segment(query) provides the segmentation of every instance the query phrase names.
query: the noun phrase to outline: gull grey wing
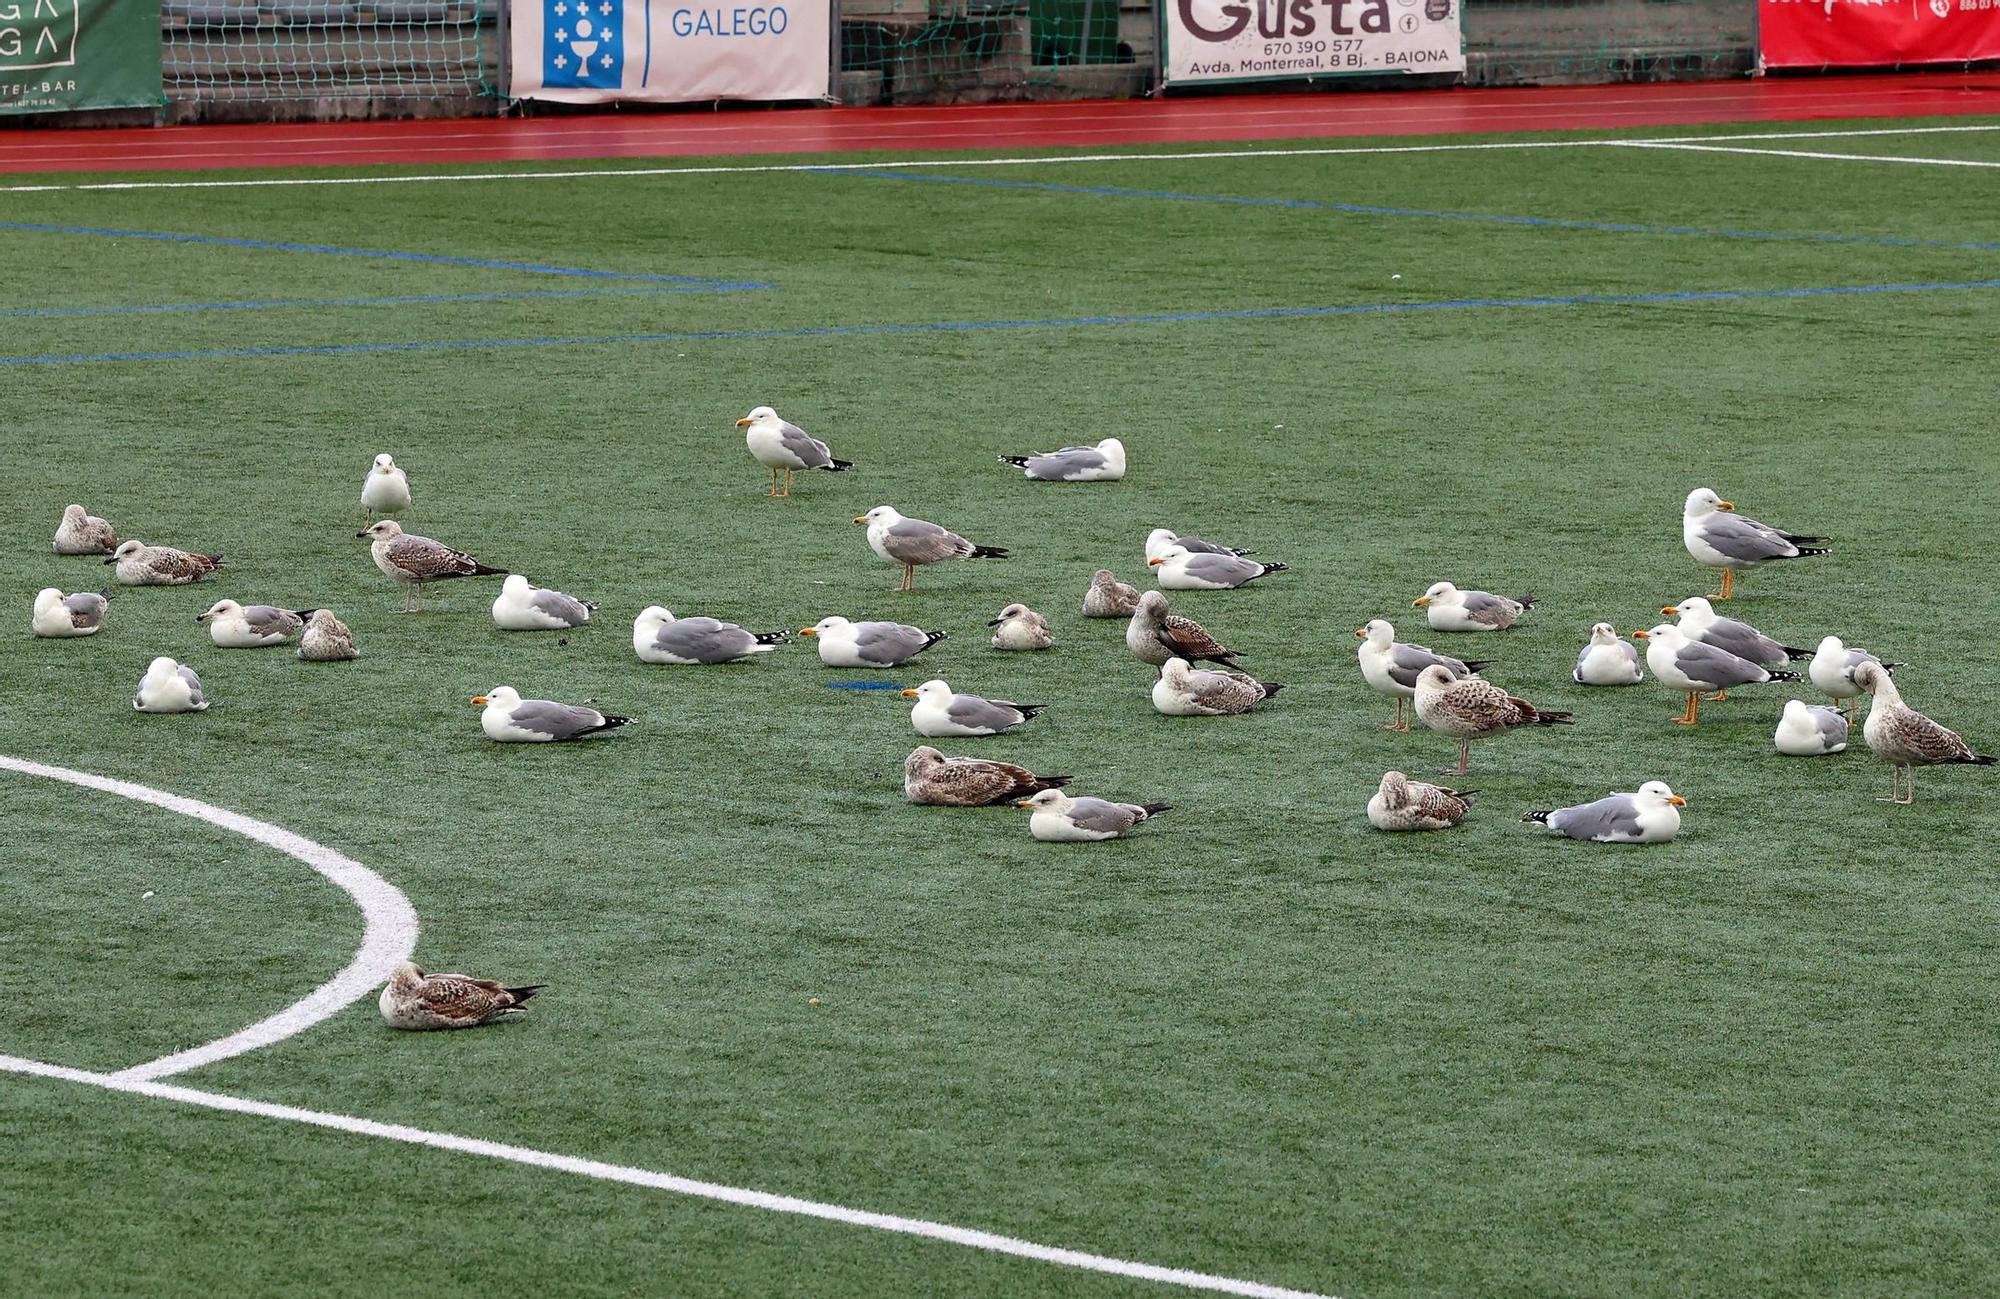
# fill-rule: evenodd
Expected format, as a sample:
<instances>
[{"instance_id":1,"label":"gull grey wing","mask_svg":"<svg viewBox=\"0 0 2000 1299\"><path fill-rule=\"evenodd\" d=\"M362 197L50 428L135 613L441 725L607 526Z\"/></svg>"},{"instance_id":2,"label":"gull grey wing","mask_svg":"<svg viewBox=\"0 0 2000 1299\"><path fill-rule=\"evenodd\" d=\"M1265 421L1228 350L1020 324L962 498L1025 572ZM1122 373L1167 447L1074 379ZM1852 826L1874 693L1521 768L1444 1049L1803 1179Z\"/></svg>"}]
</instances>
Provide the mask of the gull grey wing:
<instances>
[{"instance_id":1,"label":"gull grey wing","mask_svg":"<svg viewBox=\"0 0 2000 1299\"><path fill-rule=\"evenodd\" d=\"M588 620L589 611L582 602L562 592L540 588L532 594L530 604L540 612L572 627L580 625Z\"/></svg>"},{"instance_id":2,"label":"gull grey wing","mask_svg":"<svg viewBox=\"0 0 2000 1299\"><path fill-rule=\"evenodd\" d=\"M243 608L242 612L249 629L258 636L289 635L301 626L303 621L289 611L266 605L251 605Z\"/></svg>"},{"instance_id":3,"label":"gull grey wing","mask_svg":"<svg viewBox=\"0 0 2000 1299\"><path fill-rule=\"evenodd\" d=\"M1854 683L1856 671L1863 662L1872 662L1881 665L1881 660L1868 651L1860 649L1848 649L1842 674L1849 683Z\"/></svg>"},{"instance_id":4,"label":"gull grey wing","mask_svg":"<svg viewBox=\"0 0 2000 1299\"><path fill-rule=\"evenodd\" d=\"M1622 838L1636 837L1639 832L1639 820L1635 801L1627 795L1615 794L1588 804L1557 810L1549 815L1548 824L1569 837L1599 841L1616 841Z\"/></svg>"},{"instance_id":5,"label":"gull grey wing","mask_svg":"<svg viewBox=\"0 0 2000 1299\"><path fill-rule=\"evenodd\" d=\"M1573 671L1573 678L1578 680L1585 662L1591 653L1597 646L1593 643L1588 643L1579 651Z\"/></svg>"},{"instance_id":6,"label":"gull grey wing","mask_svg":"<svg viewBox=\"0 0 2000 1299\"><path fill-rule=\"evenodd\" d=\"M1830 748L1846 743L1849 735L1850 724L1838 710L1831 708L1817 707L1812 710L1825 747Z\"/></svg>"},{"instance_id":7,"label":"gull grey wing","mask_svg":"<svg viewBox=\"0 0 2000 1299\"><path fill-rule=\"evenodd\" d=\"M1691 679L1723 688L1762 682L1768 679L1768 674L1761 666L1715 646L1697 642L1687 642L1675 656L1676 665Z\"/></svg>"},{"instance_id":8,"label":"gull grey wing","mask_svg":"<svg viewBox=\"0 0 2000 1299\"><path fill-rule=\"evenodd\" d=\"M1097 832L1123 834L1136 824L1138 817L1130 810L1120 805L1092 797L1081 797L1073 800L1069 812L1070 819L1081 828Z\"/></svg>"},{"instance_id":9,"label":"gull grey wing","mask_svg":"<svg viewBox=\"0 0 2000 1299\"><path fill-rule=\"evenodd\" d=\"M1397 684L1414 689L1418 677L1425 668L1439 663L1452 670L1455 676L1467 676L1467 667L1463 662L1437 653L1423 646L1400 643L1393 643L1389 657L1389 675Z\"/></svg>"},{"instance_id":10,"label":"gull grey wing","mask_svg":"<svg viewBox=\"0 0 2000 1299\"><path fill-rule=\"evenodd\" d=\"M72 628L82 629L99 625L109 604L107 598L99 593L76 593L65 597L64 604L70 615Z\"/></svg>"},{"instance_id":11,"label":"gull grey wing","mask_svg":"<svg viewBox=\"0 0 2000 1299\"><path fill-rule=\"evenodd\" d=\"M1029 458L1025 468L1031 476L1041 479L1059 481L1102 468L1106 463L1106 457L1093 447L1066 447L1054 452L1037 454Z\"/></svg>"},{"instance_id":12,"label":"gull grey wing","mask_svg":"<svg viewBox=\"0 0 2000 1299\"><path fill-rule=\"evenodd\" d=\"M661 626L655 640L659 647L679 657L693 659L702 663L722 663L747 653L757 643L753 635L738 627L705 617L678 620Z\"/></svg>"},{"instance_id":13,"label":"gull grey wing","mask_svg":"<svg viewBox=\"0 0 2000 1299\"><path fill-rule=\"evenodd\" d=\"M813 438L802 429L786 421L779 420L781 446L786 452L799 460L804 468L811 469L828 467L833 460L827 445Z\"/></svg>"},{"instance_id":14,"label":"gull grey wing","mask_svg":"<svg viewBox=\"0 0 2000 1299\"><path fill-rule=\"evenodd\" d=\"M909 564L926 564L969 555L974 547L966 539L936 524L921 520L905 518L886 530L883 547L898 561Z\"/></svg>"},{"instance_id":15,"label":"gull grey wing","mask_svg":"<svg viewBox=\"0 0 2000 1299\"><path fill-rule=\"evenodd\" d=\"M597 711L544 700L526 700L514 709L511 718L513 724L523 729L549 735L557 740L572 739L585 732L597 729L604 724L604 716Z\"/></svg>"},{"instance_id":16,"label":"gull grey wing","mask_svg":"<svg viewBox=\"0 0 2000 1299\"><path fill-rule=\"evenodd\" d=\"M915 627L887 622L865 622L856 625L856 648L859 655L870 662L891 666L898 665L924 648L930 640L924 631Z\"/></svg>"},{"instance_id":17,"label":"gull grey wing","mask_svg":"<svg viewBox=\"0 0 2000 1299\"><path fill-rule=\"evenodd\" d=\"M1236 556L1217 553L1197 553L1190 555L1185 564L1186 571L1196 577L1219 584L1238 585L1255 577L1262 571L1262 565Z\"/></svg>"},{"instance_id":18,"label":"gull grey wing","mask_svg":"<svg viewBox=\"0 0 2000 1299\"><path fill-rule=\"evenodd\" d=\"M1196 704L1219 712L1232 713L1245 712L1264 697L1265 692L1260 685L1246 675L1201 671L1195 671L1189 675L1189 688Z\"/></svg>"},{"instance_id":19,"label":"gull grey wing","mask_svg":"<svg viewBox=\"0 0 2000 1299\"><path fill-rule=\"evenodd\" d=\"M1199 537L1183 536L1176 538L1175 543L1194 554L1207 553L1233 555L1239 554L1238 549L1209 542Z\"/></svg>"},{"instance_id":20,"label":"gull grey wing","mask_svg":"<svg viewBox=\"0 0 2000 1299\"><path fill-rule=\"evenodd\" d=\"M1004 729L1024 721L1024 714L1011 704L988 700L976 696L954 695L946 713L952 722L970 728Z\"/></svg>"},{"instance_id":21,"label":"gull grey wing","mask_svg":"<svg viewBox=\"0 0 2000 1299\"><path fill-rule=\"evenodd\" d=\"M1754 662L1763 663L1783 660L1787 657L1784 645L1749 625L1733 619L1722 618L1717 620L1704 629L1699 638L1704 643L1711 644Z\"/></svg>"},{"instance_id":22,"label":"gull grey wing","mask_svg":"<svg viewBox=\"0 0 2000 1299\"><path fill-rule=\"evenodd\" d=\"M1473 591L1462 593L1465 612L1470 621L1503 626L1518 614L1519 607L1516 601L1489 593Z\"/></svg>"},{"instance_id":23,"label":"gull grey wing","mask_svg":"<svg viewBox=\"0 0 2000 1299\"><path fill-rule=\"evenodd\" d=\"M189 689L193 703L199 705L205 702L205 697L201 682L198 676L192 668L183 665L178 668L178 673Z\"/></svg>"},{"instance_id":24,"label":"gull grey wing","mask_svg":"<svg viewBox=\"0 0 2000 1299\"><path fill-rule=\"evenodd\" d=\"M1713 514L1702 520L1698 534L1712 548L1730 559L1748 563L1793 556L1798 548L1772 530L1745 518L1729 514Z\"/></svg>"}]
</instances>

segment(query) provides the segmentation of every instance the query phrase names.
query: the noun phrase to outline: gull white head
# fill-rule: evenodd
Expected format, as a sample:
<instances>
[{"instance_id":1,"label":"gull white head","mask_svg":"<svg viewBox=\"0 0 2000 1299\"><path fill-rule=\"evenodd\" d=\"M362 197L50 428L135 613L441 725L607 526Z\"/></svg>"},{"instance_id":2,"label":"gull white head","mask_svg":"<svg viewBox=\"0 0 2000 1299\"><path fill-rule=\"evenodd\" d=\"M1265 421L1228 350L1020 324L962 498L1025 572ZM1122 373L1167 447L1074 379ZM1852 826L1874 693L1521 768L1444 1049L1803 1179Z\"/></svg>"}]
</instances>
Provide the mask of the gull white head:
<instances>
[{"instance_id":1,"label":"gull white head","mask_svg":"<svg viewBox=\"0 0 2000 1299\"><path fill-rule=\"evenodd\" d=\"M1178 544L1173 544L1167 546L1154 557L1148 560L1148 565L1157 567L1173 560L1186 557L1191 553L1184 547Z\"/></svg>"},{"instance_id":2,"label":"gull white head","mask_svg":"<svg viewBox=\"0 0 2000 1299\"><path fill-rule=\"evenodd\" d=\"M1437 690L1442 690L1454 684L1457 679L1454 673L1447 667L1441 664L1432 664L1424 669L1418 678L1416 686L1420 689L1427 688Z\"/></svg>"},{"instance_id":3,"label":"gull white head","mask_svg":"<svg viewBox=\"0 0 2000 1299\"><path fill-rule=\"evenodd\" d=\"M902 520L903 516L892 506L880 505L853 519L856 524L866 524L872 529L876 527L890 527Z\"/></svg>"},{"instance_id":4,"label":"gull white head","mask_svg":"<svg viewBox=\"0 0 2000 1299\"><path fill-rule=\"evenodd\" d=\"M1710 488L1702 487L1690 492L1684 503L1684 519L1695 519L1703 517L1717 511L1732 511L1735 507L1732 503L1723 499Z\"/></svg>"},{"instance_id":5,"label":"gull white head","mask_svg":"<svg viewBox=\"0 0 2000 1299\"><path fill-rule=\"evenodd\" d=\"M1697 596L1684 599L1676 605L1662 607L1661 613L1671 615L1678 615L1683 629L1697 631L1716 621L1718 617L1709 600L1703 597Z\"/></svg>"},{"instance_id":6,"label":"gull white head","mask_svg":"<svg viewBox=\"0 0 2000 1299\"><path fill-rule=\"evenodd\" d=\"M1101 440L1096 446L1096 450L1106 458L1107 465L1122 473L1126 462L1126 452L1122 441L1116 437L1108 437Z\"/></svg>"},{"instance_id":7,"label":"gull white head","mask_svg":"<svg viewBox=\"0 0 2000 1299\"><path fill-rule=\"evenodd\" d=\"M65 598L64 593L56 587L44 588L38 592L34 605L34 614L39 617L54 607L62 603Z\"/></svg>"},{"instance_id":8,"label":"gull white head","mask_svg":"<svg viewBox=\"0 0 2000 1299\"><path fill-rule=\"evenodd\" d=\"M1168 528L1154 528L1147 535L1144 547L1146 555L1150 559L1162 554L1166 548L1177 543L1178 535Z\"/></svg>"},{"instance_id":9,"label":"gull white head","mask_svg":"<svg viewBox=\"0 0 2000 1299\"><path fill-rule=\"evenodd\" d=\"M1836 635L1827 635L1822 638L1817 647L1816 655L1841 655L1845 653L1846 648L1841 638Z\"/></svg>"},{"instance_id":10,"label":"gull white head","mask_svg":"<svg viewBox=\"0 0 2000 1299\"><path fill-rule=\"evenodd\" d=\"M778 416L773 408L760 405L752 410L744 417L735 422L737 427L747 427L764 425L777 422Z\"/></svg>"},{"instance_id":11,"label":"gull white head","mask_svg":"<svg viewBox=\"0 0 2000 1299\"><path fill-rule=\"evenodd\" d=\"M1783 721L1798 727L1809 725L1812 719L1810 706L1802 700L1794 699L1787 701L1782 712Z\"/></svg>"},{"instance_id":12,"label":"gull white head","mask_svg":"<svg viewBox=\"0 0 2000 1299\"><path fill-rule=\"evenodd\" d=\"M1027 799L1017 801L1015 806L1041 812L1061 813L1067 811L1073 801L1059 790L1053 789L1043 789Z\"/></svg>"},{"instance_id":13,"label":"gull white head","mask_svg":"<svg viewBox=\"0 0 2000 1299\"><path fill-rule=\"evenodd\" d=\"M651 629L674 621L674 616L670 610L656 605L644 608L634 621L639 627Z\"/></svg>"},{"instance_id":14,"label":"gull white head","mask_svg":"<svg viewBox=\"0 0 2000 1299\"><path fill-rule=\"evenodd\" d=\"M1429 587L1423 595L1412 601L1412 607L1425 607L1458 592L1455 585L1447 581L1440 581Z\"/></svg>"},{"instance_id":15,"label":"gull white head","mask_svg":"<svg viewBox=\"0 0 2000 1299\"><path fill-rule=\"evenodd\" d=\"M358 533L356 537L367 537L376 540L387 540L404 534L401 524L394 520L380 520Z\"/></svg>"},{"instance_id":16,"label":"gull white head","mask_svg":"<svg viewBox=\"0 0 2000 1299\"><path fill-rule=\"evenodd\" d=\"M511 709L521 702L521 697L514 688L506 686L498 686L490 689L486 694L472 697L471 704L487 707L497 707L503 709Z\"/></svg>"},{"instance_id":17,"label":"gull white head","mask_svg":"<svg viewBox=\"0 0 2000 1299\"><path fill-rule=\"evenodd\" d=\"M1643 803L1651 803L1655 805L1669 805L1681 807L1686 805L1686 799L1675 794L1665 782L1655 780L1644 782L1634 794Z\"/></svg>"},{"instance_id":18,"label":"gull white head","mask_svg":"<svg viewBox=\"0 0 2000 1299\"><path fill-rule=\"evenodd\" d=\"M1192 670L1191 664L1187 660L1177 657L1169 657L1160 669L1160 678L1177 690L1184 690L1188 685Z\"/></svg>"},{"instance_id":19,"label":"gull white head","mask_svg":"<svg viewBox=\"0 0 2000 1299\"><path fill-rule=\"evenodd\" d=\"M1593 645L1607 645L1617 643L1620 639L1613 624L1606 622L1600 622L1593 625L1589 642Z\"/></svg>"},{"instance_id":20,"label":"gull white head","mask_svg":"<svg viewBox=\"0 0 2000 1299\"><path fill-rule=\"evenodd\" d=\"M374 457L373 466L373 471L379 473L387 473L395 469L395 463L392 456L388 453L380 453Z\"/></svg>"},{"instance_id":21,"label":"gull white head","mask_svg":"<svg viewBox=\"0 0 2000 1299\"><path fill-rule=\"evenodd\" d=\"M850 620L842 616L827 616L813 626L801 629L800 635L807 637L824 636L844 632L852 626Z\"/></svg>"},{"instance_id":22,"label":"gull white head","mask_svg":"<svg viewBox=\"0 0 2000 1299\"><path fill-rule=\"evenodd\" d=\"M200 622L205 622L215 618L241 614L242 608L238 602L230 599L217 600L206 612L196 615L195 621Z\"/></svg>"},{"instance_id":23,"label":"gull white head","mask_svg":"<svg viewBox=\"0 0 2000 1299\"><path fill-rule=\"evenodd\" d=\"M502 595L518 599L527 597L531 589L530 582L522 575L509 573L503 581Z\"/></svg>"},{"instance_id":24,"label":"gull white head","mask_svg":"<svg viewBox=\"0 0 2000 1299\"><path fill-rule=\"evenodd\" d=\"M109 564L139 555L145 548L145 544L141 540L133 539L122 543L105 562Z\"/></svg>"},{"instance_id":25,"label":"gull white head","mask_svg":"<svg viewBox=\"0 0 2000 1299\"><path fill-rule=\"evenodd\" d=\"M1355 633L1356 637L1365 640L1371 648L1386 650L1393 643L1394 633L1393 625L1386 620L1377 618L1371 620Z\"/></svg>"},{"instance_id":26,"label":"gull white head","mask_svg":"<svg viewBox=\"0 0 2000 1299\"><path fill-rule=\"evenodd\" d=\"M172 656L159 656L150 661L146 676L150 679L159 679L177 675L180 665Z\"/></svg>"},{"instance_id":27,"label":"gull white head","mask_svg":"<svg viewBox=\"0 0 2000 1299\"><path fill-rule=\"evenodd\" d=\"M905 689L900 692L903 698L917 698L922 703L948 704L954 692L946 682L940 679L934 679L925 682L915 689Z\"/></svg>"}]
</instances>

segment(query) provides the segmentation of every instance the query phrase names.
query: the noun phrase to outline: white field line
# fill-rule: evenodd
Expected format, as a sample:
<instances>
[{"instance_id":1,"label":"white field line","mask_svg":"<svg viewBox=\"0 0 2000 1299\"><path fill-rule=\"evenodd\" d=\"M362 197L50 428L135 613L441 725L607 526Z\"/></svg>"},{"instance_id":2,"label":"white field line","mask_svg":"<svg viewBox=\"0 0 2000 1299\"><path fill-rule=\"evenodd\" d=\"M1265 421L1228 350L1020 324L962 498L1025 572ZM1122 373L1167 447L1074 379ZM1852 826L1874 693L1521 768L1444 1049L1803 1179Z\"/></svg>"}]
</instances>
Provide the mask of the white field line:
<instances>
[{"instance_id":1,"label":"white field line","mask_svg":"<svg viewBox=\"0 0 2000 1299\"><path fill-rule=\"evenodd\" d=\"M1789 140L2000 131L2000 125L1943 126L1616 139L1608 138L1432 144L1036 155L992 158L904 158L855 163L752 164L498 172L435 173L396 175L178 181L137 181L0 185L0 193L18 193L450 183L637 178L731 174L819 172L895 168L1005 167L1053 164L1220 160L1607 147L1653 147L1716 141Z\"/></svg>"},{"instance_id":2,"label":"white field line","mask_svg":"<svg viewBox=\"0 0 2000 1299\"><path fill-rule=\"evenodd\" d=\"M328 848L282 828L195 800L133 783L0 755L0 769L98 790L191 817L267 845L307 865L347 893L363 914L363 941L348 966L304 999L232 1035L108 1075L123 1082L141 1082L197 1068L292 1037L375 992L388 978L396 964L412 956L418 934L418 917L406 896L370 869Z\"/></svg>"},{"instance_id":3,"label":"white field line","mask_svg":"<svg viewBox=\"0 0 2000 1299\"><path fill-rule=\"evenodd\" d=\"M520 1146L131 1078L126 1074L100 1074L0 1054L0 1071L65 1081L221 1111L256 1116L498 1160L735 1205L941 1241L965 1247L1079 1269L1253 1299L1329 1299L1309 1292L1048 1246L995 1233L680 1177L662 1172L551 1153Z\"/></svg>"},{"instance_id":4,"label":"white field line","mask_svg":"<svg viewBox=\"0 0 2000 1299\"><path fill-rule=\"evenodd\" d=\"M1720 145L1657 141L1624 141L1618 147L1822 160L1982 168L2000 168L2000 161L1846 153L1781 149L1762 147L1732 147Z\"/></svg>"}]
</instances>

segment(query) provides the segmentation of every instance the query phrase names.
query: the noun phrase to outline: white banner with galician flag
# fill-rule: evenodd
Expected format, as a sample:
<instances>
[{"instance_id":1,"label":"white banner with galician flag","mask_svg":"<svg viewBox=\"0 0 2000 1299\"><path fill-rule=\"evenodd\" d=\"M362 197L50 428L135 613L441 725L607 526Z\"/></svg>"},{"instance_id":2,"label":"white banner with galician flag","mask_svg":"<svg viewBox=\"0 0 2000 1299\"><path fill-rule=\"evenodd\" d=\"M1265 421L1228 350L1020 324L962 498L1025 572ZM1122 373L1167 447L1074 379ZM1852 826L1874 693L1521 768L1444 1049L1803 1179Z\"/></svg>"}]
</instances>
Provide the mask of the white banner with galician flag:
<instances>
[{"instance_id":1,"label":"white banner with galician flag","mask_svg":"<svg viewBox=\"0 0 2000 1299\"><path fill-rule=\"evenodd\" d=\"M1167 84L1392 72L1433 73L1465 70L1460 0L1160 0L1164 43L1163 79Z\"/></svg>"},{"instance_id":2,"label":"white banner with galician flag","mask_svg":"<svg viewBox=\"0 0 2000 1299\"><path fill-rule=\"evenodd\" d=\"M813 100L829 96L832 71L832 0L762 0L745 4L698 4L691 0L523 0L511 7L509 94L516 98L574 103L645 102L693 102L711 100Z\"/></svg>"}]
</instances>

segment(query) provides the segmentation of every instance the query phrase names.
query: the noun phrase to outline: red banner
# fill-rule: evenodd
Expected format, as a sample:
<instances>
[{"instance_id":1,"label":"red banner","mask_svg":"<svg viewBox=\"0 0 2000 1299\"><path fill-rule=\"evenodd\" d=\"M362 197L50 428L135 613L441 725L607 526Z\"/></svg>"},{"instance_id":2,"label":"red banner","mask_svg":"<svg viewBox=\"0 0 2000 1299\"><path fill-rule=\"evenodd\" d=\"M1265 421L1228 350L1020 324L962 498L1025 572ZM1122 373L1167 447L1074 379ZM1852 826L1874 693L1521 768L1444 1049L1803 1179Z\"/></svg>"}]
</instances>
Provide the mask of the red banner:
<instances>
[{"instance_id":1,"label":"red banner","mask_svg":"<svg viewBox=\"0 0 2000 1299\"><path fill-rule=\"evenodd\" d=\"M1852 67L1962 62L2000 58L2000 0L1761 0L1759 8L1759 54L1762 67Z\"/></svg>"}]
</instances>

